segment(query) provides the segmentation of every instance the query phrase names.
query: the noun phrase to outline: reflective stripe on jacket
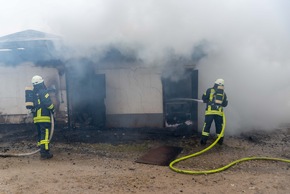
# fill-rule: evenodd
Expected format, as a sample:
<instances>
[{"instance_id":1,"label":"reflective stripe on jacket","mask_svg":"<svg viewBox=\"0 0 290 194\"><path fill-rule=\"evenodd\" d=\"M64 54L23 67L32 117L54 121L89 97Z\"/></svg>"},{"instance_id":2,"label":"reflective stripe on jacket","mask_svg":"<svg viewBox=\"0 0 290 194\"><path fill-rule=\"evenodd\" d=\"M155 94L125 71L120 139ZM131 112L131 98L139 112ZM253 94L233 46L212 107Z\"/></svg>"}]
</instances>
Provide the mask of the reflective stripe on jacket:
<instances>
[{"instance_id":1,"label":"reflective stripe on jacket","mask_svg":"<svg viewBox=\"0 0 290 194\"><path fill-rule=\"evenodd\" d=\"M207 91L203 94L202 98L203 102L207 103L206 108L205 116L206 115L218 115L223 116L223 107L226 107L228 103L226 94L224 92L223 94L222 101L221 105L217 105L214 101L215 100L214 98L216 94L216 87L211 88L207 89Z\"/></svg>"},{"instance_id":2,"label":"reflective stripe on jacket","mask_svg":"<svg viewBox=\"0 0 290 194\"><path fill-rule=\"evenodd\" d=\"M46 89L40 89L35 95L36 112L34 114L34 123L45 122L51 122L50 113L52 110L53 112L54 106Z\"/></svg>"}]
</instances>

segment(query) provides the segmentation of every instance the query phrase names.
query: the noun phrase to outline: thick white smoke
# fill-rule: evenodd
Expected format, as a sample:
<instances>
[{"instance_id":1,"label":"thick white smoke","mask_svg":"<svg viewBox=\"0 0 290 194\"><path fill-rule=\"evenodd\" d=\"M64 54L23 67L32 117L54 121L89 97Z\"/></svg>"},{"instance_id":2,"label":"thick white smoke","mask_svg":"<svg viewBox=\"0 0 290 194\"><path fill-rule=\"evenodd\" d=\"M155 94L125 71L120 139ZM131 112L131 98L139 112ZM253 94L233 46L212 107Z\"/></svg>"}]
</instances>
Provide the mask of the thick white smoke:
<instances>
[{"instance_id":1,"label":"thick white smoke","mask_svg":"<svg viewBox=\"0 0 290 194\"><path fill-rule=\"evenodd\" d=\"M289 48L290 50L289 27L280 8L274 6L278 4L265 1L258 3L245 2L236 5L222 15L226 16L222 22L220 20L221 28L211 35L212 47L207 56L198 65L203 89L212 85L215 79L220 77L225 79L225 85L229 100L229 106L226 111L228 123L227 132L232 133L237 133L255 128L262 129L273 129L283 123L289 123L290 109L290 79L289 75L290 69Z\"/></svg>"},{"instance_id":2,"label":"thick white smoke","mask_svg":"<svg viewBox=\"0 0 290 194\"><path fill-rule=\"evenodd\" d=\"M80 55L84 54L88 55L91 47L99 48L100 52L105 45L117 45L124 52L131 50L136 50L137 56L148 64L164 64L168 55L168 50L172 51L177 55L190 58L194 47L202 41L207 41L206 56L198 62L200 95L208 87L212 86L215 79L220 78L225 79L226 92L229 99L229 105L226 110L228 131L234 133L253 128L270 129L283 122L289 122L290 112L290 69L289 62L290 42L289 3L285 0L237 0L233 1L225 0L148 0L144 1L128 0L64 0L60 1L54 0L47 1L43 0L11 0L2 6L0 10L3 15L0 20L1 32L4 36L2 29L12 29L13 24L17 28L9 33L30 28L60 35L78 51ZM8 23L6 18L10 18Z\"/></svg>"}]
</instances>

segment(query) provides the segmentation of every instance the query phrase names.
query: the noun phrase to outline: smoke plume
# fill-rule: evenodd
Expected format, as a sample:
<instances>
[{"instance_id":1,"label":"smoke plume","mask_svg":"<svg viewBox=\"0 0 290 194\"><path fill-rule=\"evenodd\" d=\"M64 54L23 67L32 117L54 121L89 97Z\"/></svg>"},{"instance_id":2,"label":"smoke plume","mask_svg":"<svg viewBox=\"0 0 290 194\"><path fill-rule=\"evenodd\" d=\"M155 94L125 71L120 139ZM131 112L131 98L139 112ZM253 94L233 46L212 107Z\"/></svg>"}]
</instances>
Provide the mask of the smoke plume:
<instances>
[{"instance_id":1,"label":"smoke plume","mask_svg":"<svg viewBox=\"0 0 290 194\"><path fill-rule=\"evenodd\" d=\"M3 14L12 21L19 30L26 28L40 30L59 35L63 37L67 44L75 48L77 55L89 56L91 51L98 52L100 56L107 45L114 45L122 54L134 50L134 57L143 61L144 65L156 65L169 64L174 66L173 61L178 65L185 63L194 63L199 71L199 97L207 88L212 86L215 79L222 77L225 81L225 88L229 101L229 105L226 109L227 123L227 131L232 134L255 128L264 129L273 129L282 123L289 122L290 111L290 77L289 54L290 50L289 21L289 2L282 0L259 0L255 1L249 0L238 0L234 1L222 0L218 1L212 0L161 0L157 1L151 0L144 1L126 0L121 1L111 0L39 1L29 0L23 1L11 0L10 13L2 6ZM195 60L196 47L200 45L204 40L206 44L201 55ZM12 29L11 25L1 20L1 29ZM16 13L23 13L21 20L12 17ZM173 53L175 57L170 58L169 53Z\"/></svg>"}]
</instances>

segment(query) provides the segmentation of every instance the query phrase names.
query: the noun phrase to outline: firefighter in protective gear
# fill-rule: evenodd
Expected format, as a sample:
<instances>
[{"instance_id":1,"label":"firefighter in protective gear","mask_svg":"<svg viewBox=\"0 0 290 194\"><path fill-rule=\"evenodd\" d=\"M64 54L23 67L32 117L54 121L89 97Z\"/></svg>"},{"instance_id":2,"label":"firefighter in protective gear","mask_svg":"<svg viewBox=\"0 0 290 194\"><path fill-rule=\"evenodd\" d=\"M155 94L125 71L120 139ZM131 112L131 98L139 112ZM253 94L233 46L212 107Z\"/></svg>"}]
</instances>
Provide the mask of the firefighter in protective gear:
<instances>
[{"instance_id":1,"label":"firefighter in protective gear","mask_svg":"<svg viewBox=\"0 0 290 194\"><path fill-rule=\"evenodd\" d=\"M221 145L223 144L224 134L220 134L222 130L223 124L223 107L226 107L228 104L227 96L225 92L224 91L224 80L222 79L217 79L214 84L213 88L208 88L204 94L202 95L202 99L205 104L206 102L205 118L204 125L202 130L201 145L206 145L206 143L210 134L210 130L212 122L215 121L216 133L217 136L221 135L221 139L217 142Z\"/></svg>"},{"instance_id":2,"label":"firefighter in protective gear","mask_svg":"<svg viewBox=\"0 0 290 194\"><path fill-rule=\"evenodd\" d=\"M35 124L38 131L38 146L40 146L40 155L42 159L49 159L53 157L49 150L49 141L51 125L51 119L50 115L54 112L54 106L51 100L43 79L41 76L35 75L37 76L33 76L32 80L33 90L34 108L32 112L33 114L33 118L34 124Z\"/></svg>"}]
</instances>

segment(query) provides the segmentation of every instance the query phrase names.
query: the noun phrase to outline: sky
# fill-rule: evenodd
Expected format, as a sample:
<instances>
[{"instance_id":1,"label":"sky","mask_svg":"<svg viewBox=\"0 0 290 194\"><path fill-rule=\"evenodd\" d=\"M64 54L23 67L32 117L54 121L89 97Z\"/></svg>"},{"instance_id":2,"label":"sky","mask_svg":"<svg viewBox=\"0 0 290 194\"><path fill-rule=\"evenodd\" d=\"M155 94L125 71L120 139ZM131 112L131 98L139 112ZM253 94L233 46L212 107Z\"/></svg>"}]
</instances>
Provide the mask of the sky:
<instances>
[{"instance_id":1,"label":"sky","mask_svg":"<svg viewBox=\"0 0 290 194\"><path fill-rule=\"evenodd\" d=\"M37 30L61 36L67 43L79 48L83 51L93 46L101 48L105 45L119 45L126 53L126 49L138 49L138 57L142 59L149 64L162 64L170 50L179 56L190 57L194 47L202 42L206 41L207 45L205 49L206 56L197 63L200 83L199 90L200 96L207 87L211 87L216 78L223 78L225 82L225 88L229 101L229 105L226 109L227 127L228 133L235 133L252 129L272 129L283 123L290 122L290 26L290 2L286 0L160 0L61 0L9 0L2 3L0 9L0 36L28 29Z\"/></svg>"}]
</instances>

